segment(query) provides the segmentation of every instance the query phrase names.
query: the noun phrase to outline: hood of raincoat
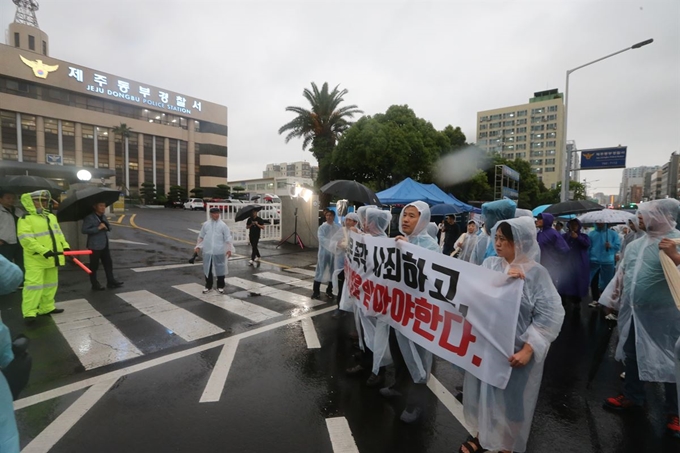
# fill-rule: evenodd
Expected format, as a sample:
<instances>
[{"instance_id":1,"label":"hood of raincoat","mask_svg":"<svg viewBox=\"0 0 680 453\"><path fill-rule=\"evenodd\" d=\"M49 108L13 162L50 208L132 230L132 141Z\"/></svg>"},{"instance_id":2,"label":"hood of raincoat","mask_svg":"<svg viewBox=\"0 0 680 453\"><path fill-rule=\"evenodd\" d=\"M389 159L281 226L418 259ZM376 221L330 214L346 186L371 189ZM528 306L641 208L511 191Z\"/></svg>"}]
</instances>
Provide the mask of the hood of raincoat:
<instances>
[{"instance_id":1,"label":"hood of raincoat","mask_svg":"<svg viewBox=\"0 0 680 453\"><path fill-rule=\"evenodd\" d=\"M22 194L21 198L21 202L26 212L30 215L42 214L49 206L51 199L51 195L49 191L44 190L40 190L34 192ZM38 212L35 206L33 200L36 199L40 200L41 212Z\"/></svg>"},{"instance_id":2,"label":"hood of raincoat","mask_svg":"<svg viewBox=\"0 0 680 453\"><path fill-rule=\"evenodd\" d=\"M511 226L513 237L515 256L513 263L524 263L532 261L540 262L540 249L536 237L536 227L533 218L525 217L520 218L504 220ZM493 232L494 237L498 226L497 224Z\"/></svg>"},{"instance_id":3,"label":"hood of raincoat","mask_svg":"<svg viewBox=\"0 0 680 453\"><path fill-rule=\"evenodd\" d=\"M639 219L636 214L636 216L633 218L628 220L628 225L630 229L632 226L633 231L631 232L637 233L639 230Z\"/></svg>"},{"instance_id":4,"label":"hood of raincoat","mask_svg":"<svg viewBox=\"0 0 680 453\"><path fill-rule=\"evenodd\" d=\"M426 232L427 225L430 223L430 209L427 203L420 201L416 201L406 205L400 214L399 219L399 229L402 234L409 238L417 236L421 233ZM402 224L404 213L407 207L414 207L420 212L420 217L416 226L410 236L403 232L402 228Z\"/></svg>"},{"instance_id":5,"label":"hood of raincoat","mask_svg":"<svg viewBox=\"0 0 680 453\"><path fill-rule=\"evenodd\" d=\"M482 214L485 220L485 229L488 233L493 230L496 224L500 221L514 218L516 209L516 203L508 199L504 199L482 204ZM535 231L535 224L534 226L534 233Z\"/></svg>"},{"instance_id":6,"label":"hood of raincoat","mask_svg":"<svg viewBox=\"0 0 680 453\"><path fill-rule=\"evenodd\" d=\"M386 232L392 217L390 212L375 208L370 208L364 211L366 222L366 227L365 231L366 233L376 237L383 237L387 235Z\"/></svg>"},{"instance_id":7,"label":"hood of raincoat","mask_svg":"<svg viewBox=\"0 0 680 453\"><path fill-rule=\"evenodd\" d=\"M358 223L360 222L360 219L357 213L350 213L345 216L345 221L348 220L352 220ZM346 225L345 226L346 228Z\"/></svg>"},{"instance_id":8,"label":"hood of raincoat","mask_svg":"<svg viewBox=\"0 0 680 453\"><path fill-rule=\"evenodd\" d=\"M356 211L359 219L359 227L363 232L366 226L366 219L365 214L368 209L373 208L377 208L377 206L373 205L367 205L359 207Z\"/></svg>"},{"instance_id":9,"label":"hood of raincoat","mask_svg":"<svg viewBox=\"0 0 680 453\"><path fill-rule=\"evenodd\" d=\"M437 234L439 230L439 228L437 224L433 222L431 222L427 225L426 230L429 235L435 239L437 238Z\"/></svg>"},{"instance_id":10,"label":"hood of raincoat","mask_svg":"<svg viewBox=\"0 0 680 453\"><path fill-rule=\"evenodd\" d=\"M582 229L582 225L581 221L576 218L569 220L569 222L567 222L567 227L564 229L567 230L567 234L571 231L569 228L569 224L573 222L576 222L578 226L577 230L576 232L580 234Z\"/></svg>"},{"instance_id":11,"label":"hood of raincoat","mask_svg":"<svg viewBox=\"0 0 680 453\"><path fill-rule=\"evenodd\" d=\"M551 229L553 225L554 221L554 217L552 214L548 213L543 213L538 215L542 216L541 217L543 221L543 225L542 229L544 230Z\"/></svg>"},{"instance_id":12,"label":"hood of raincoat","mask_svg":"<svg viewBox=\"0 0 680 453\"><path fill-rule=\"evenodd\" d=\"M667 234L675 228L677 219L680 209L680 202L676 199L668 199L654 200L649 202L643 203L638 206L638 211L644 222L646 231L649 237L654 238L658 238Z\"/></svg>"},{"instance_id":13,"label":"hood of raincoat","mask_svg":"<svg viewBox=\"0 0 680 453\"><path fill-rule=\"evenodd\" d=\"M532 211L525 209L516 208L515 212L515 216L516 218L523 217L534 217Z\"/></svg>"}]
</instances>

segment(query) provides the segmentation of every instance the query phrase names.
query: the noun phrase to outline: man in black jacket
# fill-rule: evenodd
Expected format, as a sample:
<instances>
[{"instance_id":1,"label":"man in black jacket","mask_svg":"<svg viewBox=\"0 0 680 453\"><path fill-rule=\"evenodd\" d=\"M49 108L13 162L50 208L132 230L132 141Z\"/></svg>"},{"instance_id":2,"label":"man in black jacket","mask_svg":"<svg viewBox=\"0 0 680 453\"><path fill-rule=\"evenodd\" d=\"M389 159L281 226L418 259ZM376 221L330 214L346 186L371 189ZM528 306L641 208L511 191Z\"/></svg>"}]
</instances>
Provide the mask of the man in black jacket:
<instances>
[{"instance_id":1,"label":"man in black jacket","mask_svg":"<svg viewBox=\"0 0 680 453\"><path fill-rule=\"evenodd\" d=\"M259 262L261 257L259 252L258 245L261 233L264 228L264 220L258 216L259 211L253 210L251 216L247 220L246 227L249 231L249 241L252 249L251 256L249 263L251 265L255 262Z\"/></svg>"},{"instance_id":2,"label":"man in black jacket","mask_svg":"<svg viewBox=\"0 0 680 453\"><path fill-rule=\"evenodd\" d=\"M101 260L106 274L108 288L117 288L123 286L123 282L116 280L113 275L113 269L112 260L109 248L108 232L112 229L105 215L106 203L97 203L93 205L93 212L83 219L82 233L88 235L87 248L92 250L89 266L92 272L90 275L92 290L96 291L106 289L97 280L96 274Z\"/></svg>"}]
</instances>

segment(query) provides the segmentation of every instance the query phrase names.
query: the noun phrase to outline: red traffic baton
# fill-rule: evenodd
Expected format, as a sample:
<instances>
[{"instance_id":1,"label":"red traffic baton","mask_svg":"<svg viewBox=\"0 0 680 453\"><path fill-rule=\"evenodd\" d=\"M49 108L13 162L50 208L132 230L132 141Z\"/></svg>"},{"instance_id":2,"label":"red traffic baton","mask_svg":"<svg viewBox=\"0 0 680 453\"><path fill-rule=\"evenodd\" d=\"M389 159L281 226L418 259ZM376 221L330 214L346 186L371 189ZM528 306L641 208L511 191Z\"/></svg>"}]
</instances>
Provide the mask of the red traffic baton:
<instances>
[{"instance_id":1,"label":"red traffic baton","mask_svg":"<svg viewBox=\"0 0 680 453\"><path fill-rule=\"evenodd\" d=\"M91 255L93 250L77 250L75 251L66 251L62 252L64 256L70 256L73 263L77 265L88 274L92 274L92 271L79 260L74 256L85 255Z\"/></svg>"}]
</instances>

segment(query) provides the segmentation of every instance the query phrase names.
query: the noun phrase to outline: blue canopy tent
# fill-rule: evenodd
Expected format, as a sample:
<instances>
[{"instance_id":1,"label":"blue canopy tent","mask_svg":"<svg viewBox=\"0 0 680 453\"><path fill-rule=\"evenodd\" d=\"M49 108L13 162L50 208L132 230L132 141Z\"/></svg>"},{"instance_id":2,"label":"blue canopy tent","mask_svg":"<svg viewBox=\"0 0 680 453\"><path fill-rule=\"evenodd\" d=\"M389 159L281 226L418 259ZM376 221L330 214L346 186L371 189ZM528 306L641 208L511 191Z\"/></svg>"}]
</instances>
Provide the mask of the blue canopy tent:
<instances>
[{"instance_id":1,"label":"blue canopy tent","mask_svg":"<svg viewBox=\"0 0 680 453\"><path fill-rule=\"evenodd\" d=\"M447 194L434 184L422 184L415 181L410 178L406 178L405 180L390 188L376 194L376 195L383 205L407 204L416 201L424 201L430 206L442 204L452 205L460 212L468 212L473 210L473 207L462 202L451 195Z\"/></svg>"}]
</instances>

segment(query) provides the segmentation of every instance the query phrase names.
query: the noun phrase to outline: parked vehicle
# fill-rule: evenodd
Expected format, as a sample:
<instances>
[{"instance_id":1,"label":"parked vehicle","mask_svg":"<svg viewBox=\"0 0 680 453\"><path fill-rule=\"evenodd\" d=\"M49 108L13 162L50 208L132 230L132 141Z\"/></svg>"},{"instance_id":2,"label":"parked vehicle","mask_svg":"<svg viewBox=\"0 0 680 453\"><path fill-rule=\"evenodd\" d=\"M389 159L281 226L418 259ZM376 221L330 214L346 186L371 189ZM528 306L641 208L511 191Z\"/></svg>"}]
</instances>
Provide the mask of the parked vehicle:
<instances>
[{"instance_id":1,"label":"parked vehicle","mask_svg":"<svg viewBox=\"0 0 680 453\"><path fill-rule=\"evenodd\" d=\"M202 198L190 198L188 201L183 204L183 208L185 209L196 210L205 210L205 204Z\"/></svg>"},{"instance_id":2,"label":"parked vehicle","mask_svg":"<svg viewBox=\"0 0 680 453\"><path fill-rule=\"evenodd\" d=\"M184 203L188 200L168 200L164 205L165 208L182 209L184 208Z\"/></svg>"}]
</instances>

